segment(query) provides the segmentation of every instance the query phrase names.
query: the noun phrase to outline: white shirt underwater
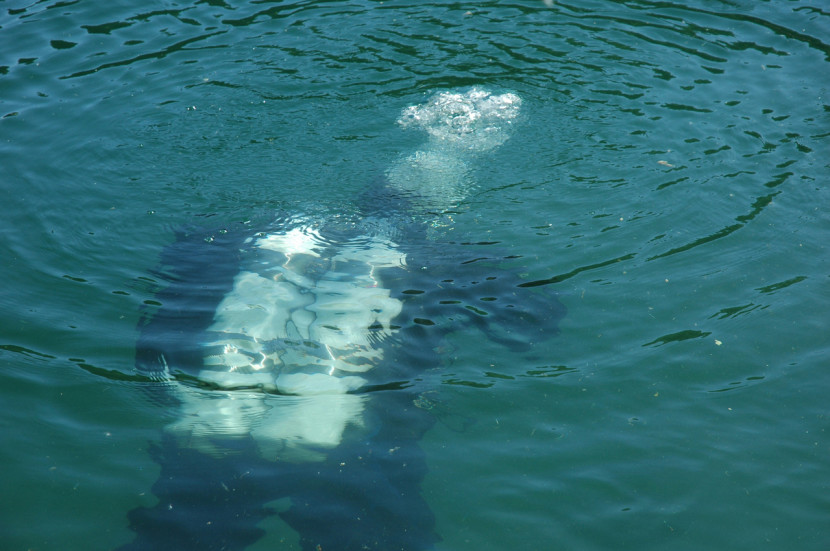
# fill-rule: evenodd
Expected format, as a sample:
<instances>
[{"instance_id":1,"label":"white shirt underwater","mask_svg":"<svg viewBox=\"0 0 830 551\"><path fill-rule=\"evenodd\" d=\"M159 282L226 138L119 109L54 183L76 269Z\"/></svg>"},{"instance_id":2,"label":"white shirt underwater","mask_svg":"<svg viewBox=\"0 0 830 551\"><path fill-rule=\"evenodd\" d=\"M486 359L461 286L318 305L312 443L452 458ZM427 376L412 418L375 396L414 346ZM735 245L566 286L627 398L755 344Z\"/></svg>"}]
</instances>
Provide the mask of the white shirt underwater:
<instances>
[{"instance_id":1,"label":"white shirt underwater","mask_svg":"<svg viewBox=\"0 0 830 551\"><path fill-rule=\"evenodd\" d=\"M368 382L362 375L383 361L383 350L379 345L392 334L391 321L401 312L402 304L377 280L376 269L405 267L405 257L392 242L378 237L365 237L333 247L322 240L312 227L296 227L285 233L258 238L250 245L258 250L258 266L250 266L236 276L232 290L220 304L208 333L216 339L203 344L207 352L199 379L212 389L185 387L181 419L167 428L193 446L210 454L223 454L222 439L252 436L265 457L284 460L311 460L324 458L323 451L339 444L348 423L360 424L365 396L353 393Z\"/></svg>"}]
</instances>

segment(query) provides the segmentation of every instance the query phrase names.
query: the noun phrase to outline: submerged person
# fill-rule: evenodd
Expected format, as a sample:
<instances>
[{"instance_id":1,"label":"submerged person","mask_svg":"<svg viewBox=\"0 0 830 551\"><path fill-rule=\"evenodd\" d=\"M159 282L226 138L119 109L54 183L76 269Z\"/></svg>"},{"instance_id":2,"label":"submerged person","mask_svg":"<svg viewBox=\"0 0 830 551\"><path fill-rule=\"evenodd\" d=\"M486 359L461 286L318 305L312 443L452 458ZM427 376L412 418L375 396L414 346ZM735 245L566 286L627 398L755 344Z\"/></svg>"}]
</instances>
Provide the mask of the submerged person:
<instances>
[{"instance_id":1,"label":"submerged person","mask_svg":"<svg viewBox=\"0 0 830 551\"><path fill-rule=\"evenodd\" d=\"M157 507L137 509L129 517L137 539L123 549L242 549L263 536L256 524L270 514L267 503L289 497L291 506L279 515L299 534L303 550L426 550L438 542L433 516L419 489L427 467L417 443L435 420L416 381L441 363L437 351L444 336L462 324L475 324L493 339L517 351L553 334L563 310L557 300L526 290L517 297L518 277L494 270L484 278L465 248L443 243L431 236L436 227L449 222L445 213L464 198L472 188L469 166L476 156L496 148L507 139L522 102L514 93L495 94L475 88L462 92L441 92L424 104L405 109L398 121L403 127L426 129L430 139L419 151L401 157L361 199L360 217L316 220L299 216L285 217L256 234L225 234L208 245L200 238L182 239L167 252L171 284L158 295L163 307L144 323L137 353L137 368L157 381L158 399L178 412L154 454L162 472L152 491L160 500ZM477 300L483 295L491 299L486 308Z\"/></svg>"}]
</instances>

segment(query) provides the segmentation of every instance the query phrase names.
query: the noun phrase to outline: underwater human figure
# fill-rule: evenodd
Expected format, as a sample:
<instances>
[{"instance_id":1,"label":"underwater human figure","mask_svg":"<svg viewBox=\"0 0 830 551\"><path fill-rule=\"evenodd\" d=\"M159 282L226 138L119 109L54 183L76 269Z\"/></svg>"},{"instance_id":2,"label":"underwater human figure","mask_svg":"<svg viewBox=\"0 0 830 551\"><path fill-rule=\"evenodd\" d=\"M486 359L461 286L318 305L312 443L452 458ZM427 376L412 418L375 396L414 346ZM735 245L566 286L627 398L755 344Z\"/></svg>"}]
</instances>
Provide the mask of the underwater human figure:
<instances>
[{"instance_id":1,"label":"underwater human figure","mask_svg":"<svg viewBox=\"0 0 830 551\"><path fill-rule=\"evenodd\" d=\"M137 370L153 379L153 398L176 414L152 454L162 470L153 490L160 503L130 512L130 524L137 538L121 549L244 549L264 535L257 524L273 513L267 504L288 497L291 505L278 515L299 534L302 550L345 551L370 549L420 551L433 548L438 539L433 515L419 490L427 466L418 442L436 420L421 380L425 374L440 367L439 348L446 334L472 323L492 339L518 351L554 334L564 310L555 297L519 287L520 278L492 267L486 275L469 248L441 241L439 231L451 221L447 213L471 191L470 162L507 140L522 100L513 93L495 94L475 88L462 92L440 92L423 104L406 108L397 122L403 127L426 129L430 139L419 151L399 157L379 182L362 195L358 216L317 219L284 215L264 229L215 235L208 243L198 232L180 237L163 255L168 286L157 295L162 307L143 322L137 349Z\"/></svg>"}]
</instances>

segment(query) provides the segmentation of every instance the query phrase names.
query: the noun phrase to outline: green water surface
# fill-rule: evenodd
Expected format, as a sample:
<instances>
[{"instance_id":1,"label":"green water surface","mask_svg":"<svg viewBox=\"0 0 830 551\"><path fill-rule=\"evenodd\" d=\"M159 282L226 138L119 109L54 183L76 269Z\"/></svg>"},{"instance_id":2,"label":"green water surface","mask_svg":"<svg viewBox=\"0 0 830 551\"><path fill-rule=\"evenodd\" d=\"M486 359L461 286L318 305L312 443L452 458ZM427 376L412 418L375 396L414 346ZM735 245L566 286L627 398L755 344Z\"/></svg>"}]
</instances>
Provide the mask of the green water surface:
<instances>
[{"instance_id":1,"label":"green water surface","mask_svg":"<svg viewBox=\"0 0 830 551\"><path fill-rule=\"evenodd\" d=\"M366 186L424 139L394 124L402 108L423 102L437 91L480 87L519 94L523 110L511 139L472 168L475 188L452 216L451 238L510 256L499 267L520 273L526 286L554 289L568 309L558 334L519 356L461 326L443 347L444 365L430 376L447 412L422 442L430 470L422 489L437 518L441 550L830 550L830 364L830 164L830 6L819 0L563 1L272 1L126 2L0 1L0 390L0 548L12 550L112 549L131 540L127 511L157 503L149 489L159 473L147 450L175 414L148 402L133 368L139 317L161 289L152 269L182 226L224 228L261 223L281 209L323 217L347 208ZM255 549L299 549L296 535L275 516Z\"/></svg>"}]
</instances>

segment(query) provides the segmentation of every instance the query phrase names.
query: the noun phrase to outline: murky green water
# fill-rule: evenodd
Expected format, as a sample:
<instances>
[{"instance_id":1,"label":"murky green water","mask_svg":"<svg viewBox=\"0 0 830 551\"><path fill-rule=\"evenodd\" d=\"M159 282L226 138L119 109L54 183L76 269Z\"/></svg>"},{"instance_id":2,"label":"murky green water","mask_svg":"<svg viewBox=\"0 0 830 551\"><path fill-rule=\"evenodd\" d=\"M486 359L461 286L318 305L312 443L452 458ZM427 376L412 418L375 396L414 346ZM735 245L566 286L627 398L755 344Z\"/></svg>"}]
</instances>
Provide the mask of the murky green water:
<instances>
[{"instance_id":1,"label":"murky green water","mask_svg":"<svg viewBox=\"0 0 830 551\"><path fill-rule=\"evenodd\" d=\"M437 519L438 550L495 549L827 549L830 545L830 435L828 429L830 270L829 168L830 120L830 11L821 1L565 2L203 2L107 3L83 1L0 2L0 219L3 290L0 294L0 421L3 430L0 541L2 549L110 549L131 541L127 511L157 503L150 489L160 470L147 451L177 414L151 402L134 370L139 318L164 285L154 270L182 227L227 228L264 223L281 211L322 218L349 209L360 192L425 140L395 123L403 108L427 101L436 92L477 87L519 95L523 110L502 147L476 157L468 176L472 187L440 231L453 243L471 243L523 280L522 289L555 291L568 310L557 335L518 355L471 327L459 326L441 347L443 366L427 378L441 396L439 420L421 441L429 469L421 490ZM299 549L296 534L275 515L261 525L267 534L250 549Z\"/></svg>"}]
</instances>

